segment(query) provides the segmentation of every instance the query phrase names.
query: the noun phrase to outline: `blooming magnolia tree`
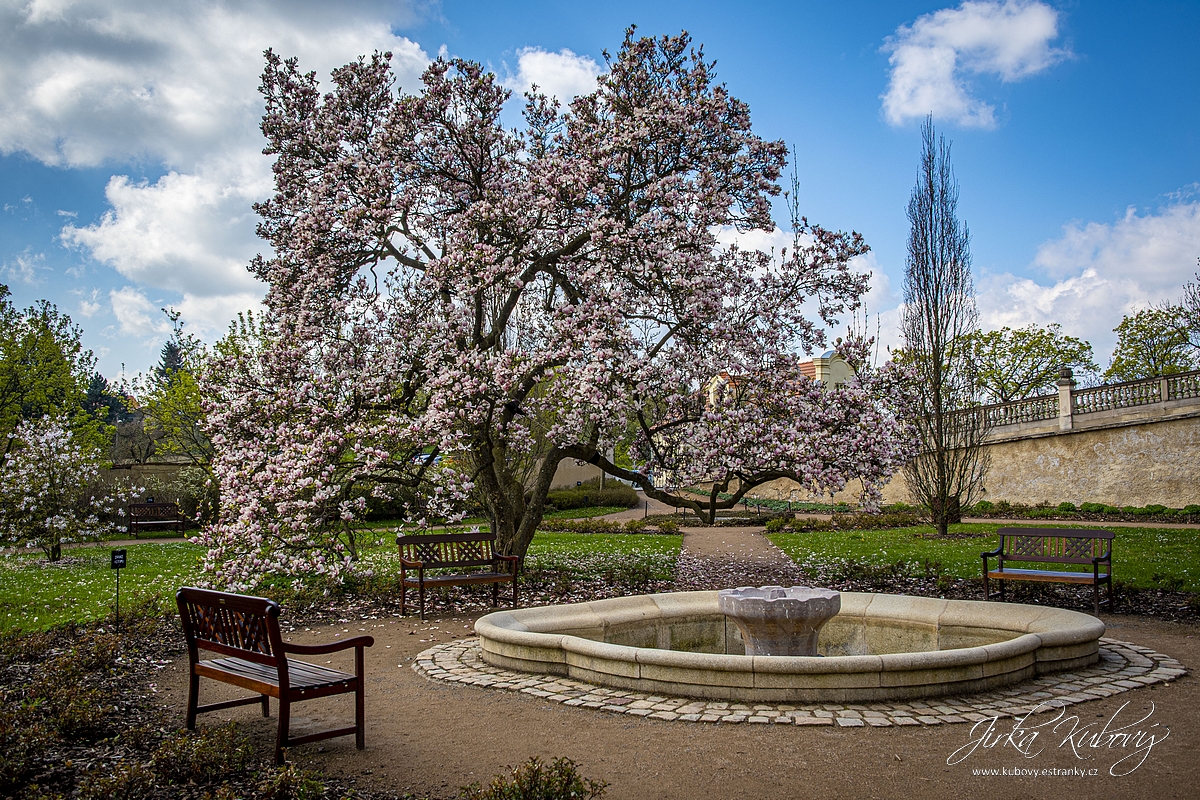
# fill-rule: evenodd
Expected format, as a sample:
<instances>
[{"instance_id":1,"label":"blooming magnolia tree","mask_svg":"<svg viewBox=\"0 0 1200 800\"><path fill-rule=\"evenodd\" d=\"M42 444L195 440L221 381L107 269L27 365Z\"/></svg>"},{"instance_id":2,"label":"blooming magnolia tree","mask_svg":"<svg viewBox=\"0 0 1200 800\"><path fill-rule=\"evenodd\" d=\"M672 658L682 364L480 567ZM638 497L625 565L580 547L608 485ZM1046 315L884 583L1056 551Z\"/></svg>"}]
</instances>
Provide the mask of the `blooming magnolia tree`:
<instances>
[{"instance_id":1,"label":"blooming magnolia tree","mask_svg":"<svg viewBox=\"0 0 1200 800\"><path fill-rule=\"evenodd\" d=\"M763 481L788 476L813 489L834 491L861 477L872 494L905 455L902 432L868 378L842 392L822 392L800 372L798 352L824 346L824 326L857 302L867 283L848 263L867 249L857 234L832 233L795 216L796 247L774 255L721 244L722 231L774 230L770 208L787 150L752 133L748 106L730 96L688 37L636 38L631 30L593 92L565 107L539 94L527 95L521 130L505 129L500 114L511 94L476 63L437 59L414 94L396 92L387 54L362 59L333 72L333 89L321 96L315 76L268 51L264 76L266 153L275 155L276 195L257 209L275 255L250 266L268 286L265 317L226 339L206 378L222 496L221 523L204 534L216 582L253 586L261 572L338 574L354 555L351 522L364 506L358 487L405 495L417 519L451 515L468 495L480 498L504 552L523 555L541 519L555 470L564 458L590 462L664 500L709 515L737 500L716 496L730 486L737 496ZM712 491L707 501L655 489L646 473L623 469L604 455L632 429L651 468L670 468ZM737 390L705 404L700 389L721 370L741 377Z\"/></svg>"},{"instance_id":2,"label":"blooming magnolia tree","mask_svg":"<svg viewBox=\"0 0 1200 800\"><path fill-rule=\"evenodd\" d=\"M100 454L95 448L81 442L71 430L65 417L48 417L22 422L10 436L10 449L0 464L0 539L11 545L41 548L51 562L61 559L62 544L97 538L104 533L122 532L127 529L117 521L122 515L122 508L140 489L115 486L103 487L100 480Z\"/></svg>"}]
</instances>

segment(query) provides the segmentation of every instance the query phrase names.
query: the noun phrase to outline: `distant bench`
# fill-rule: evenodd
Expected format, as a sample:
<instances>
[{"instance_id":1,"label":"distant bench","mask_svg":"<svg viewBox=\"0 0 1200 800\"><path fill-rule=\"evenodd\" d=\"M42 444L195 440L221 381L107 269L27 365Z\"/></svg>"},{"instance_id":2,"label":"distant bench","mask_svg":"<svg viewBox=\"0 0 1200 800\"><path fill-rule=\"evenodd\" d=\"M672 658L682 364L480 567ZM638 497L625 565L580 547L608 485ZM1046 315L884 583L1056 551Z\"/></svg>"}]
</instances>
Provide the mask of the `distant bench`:
<instances>
[{"instance_id":1,"label":"distant bench","mask_svg":"<svg viewBox=\"0 0 1200 800\"><path fill-rule=\"evenodd\" d=\"M406 614L406 592L408 588L417 588L419 592L421 620L425 618L425 586L441 586L492 583L492 602L494 607L498 602L498 584L511 582L513 607L518 603L517 575L520 559L516 556L508 556L495 553L495 539L491 533L460 533L456 534L417 534L397 537L401 566L401 615ZM447 569L454 569L454 573L439 572ZM439 571L431 575L426 573L431 570Z\"/></svg>"},{"instance_id":2,"label":"distant bench","mask_svg":"<svg viewBox=\"0 0 1200 800\"><path fill-rule=\"evenodd\" d=\"M138 533L148 530L173 530L182 535L185 530L185 520L176 503L172 502L150 502L146 503L130 503L129 508L129 530L134 539L138 538Z\"/></svg>"},{"instance_id":3,"label":"distant bench","mask_svg":"<svg viewBox=\"0 0 1200 800\"><path fill-rule=\"evenodd\" d=\"M999 528L1000 544L996 550L982 553L985 600L990 599L989 579L1000 582L999 591L1001 601L1005 599L1004 583L1011 580L1058 582L1093 586L1094 612L1098 614L1100 609L1099 586L1104 583L1107 587L1107 598L1105 602L1110 613L1113 609L1111 550L1115 534L1111 531L1038 528ZM1091 567L1091 572L1063 570L1008 568L1010 562L1085 565ZM989 569L989 558L998 558L996 569Z\"/></svg>"}]
</instances>

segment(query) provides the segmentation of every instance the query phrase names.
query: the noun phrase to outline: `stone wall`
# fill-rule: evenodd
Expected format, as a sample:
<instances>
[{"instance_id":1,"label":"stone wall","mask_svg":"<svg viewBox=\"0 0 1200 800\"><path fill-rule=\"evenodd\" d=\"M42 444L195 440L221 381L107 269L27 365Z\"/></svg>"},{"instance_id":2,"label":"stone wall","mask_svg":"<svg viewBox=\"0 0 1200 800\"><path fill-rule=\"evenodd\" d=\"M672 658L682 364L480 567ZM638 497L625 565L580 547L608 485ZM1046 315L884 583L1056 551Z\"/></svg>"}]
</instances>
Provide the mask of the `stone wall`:
<instances>
[{"instance_id":1,"label":"stone wall","mask_svg":"<svg viewBox=\"0 0 1200 800\"><path fill-rule=\"evenodd\" d=\"M1200 503L1200 415L1150 422L1061 432L995 442L987 446L992 459L986 482L986 499L995 502L1003 500L1024 505L1097 502L1120 506L1142 506L1158 504L1176 508ZM818 498L798 490L790 481L778 481L758 487L753 496L771 499L829 502L827 497ZM911 502L902 474L897 476L884 490L885 502ZM855 503L861 488L854 484L834 500Z\"/></svg>"}]
</instances>

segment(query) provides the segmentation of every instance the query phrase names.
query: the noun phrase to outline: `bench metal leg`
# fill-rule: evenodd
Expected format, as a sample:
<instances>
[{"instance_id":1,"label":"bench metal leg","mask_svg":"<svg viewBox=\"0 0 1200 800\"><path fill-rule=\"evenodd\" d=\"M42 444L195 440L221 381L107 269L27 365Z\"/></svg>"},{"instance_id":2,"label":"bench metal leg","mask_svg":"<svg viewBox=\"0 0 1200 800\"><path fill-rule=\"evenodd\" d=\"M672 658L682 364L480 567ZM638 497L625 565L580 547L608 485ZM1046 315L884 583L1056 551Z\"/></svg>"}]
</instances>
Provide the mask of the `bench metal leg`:
<instances>
[{"instance_id":1,"label":"bench metal leg","mask_svg":"<svg viewBox=\"0 0 1200 800\"><path fill-rule=\"evenodd\" d=\"M518 607L518 587L515 574L513 580L513 607L514 609Z\"/></svg>"},{"instance_id":2,"label":"bench metal leg","mask_svg":"<svg viewBox=\"0 0 1200 800\"><path fill-rule=\"evenodd\" d=\"M420 615L420 619L423 621L426 619L425 614L425 587L423 581L419 585Z\"/></svg>"},{"instance_id":3,"label":"bench metal leg","mask_svg":"<svg viewBox=\"0 0 1200 800\"><path fill-rule=\"evenodd\" d=\"M998 580L999 588L999 593L1001 602L1006 602L1005 587L1005 580Z\"/></svg>"},{"instance_id":4,"label":"bench metal leg","mask_svg":"<svg viewBox=\"0 0 1200 800\"><path fill-rule=\"evenodd\" d=\"M401 611L401 616L406 616L406 588L403 582L403 575L400 589Z\"/></svg>"},{"instance_id":5,"label":"bench metal leg","mask_svg":"<svg viewBox=\"0 0 1200 800\"><path fill-rule=\"evenodd\" d=\"M492 607L495 608L498 604L498 582L492 582Z\"/></svg>"},{"instance_id":6,"label":"bench metal leg","mask_svg":"<svg viewBox=\"0 0 1200 800\"><path fill-rule=\"evenodd\" d=\"M261 696L262 714L264 718L270 717L269 702L269 696L265 694Z\"/></svg>"},{"instance_id":7,"label":"bench metal leg","mask_svg":"<svg viewBox=\"0 0 1200 800\"><path fill-rule=\"evenodd\" d=\"M990 600L989 578L985 567L985 569L983 577L984 599L986 601Z\"/></svg>"}]
</instances>

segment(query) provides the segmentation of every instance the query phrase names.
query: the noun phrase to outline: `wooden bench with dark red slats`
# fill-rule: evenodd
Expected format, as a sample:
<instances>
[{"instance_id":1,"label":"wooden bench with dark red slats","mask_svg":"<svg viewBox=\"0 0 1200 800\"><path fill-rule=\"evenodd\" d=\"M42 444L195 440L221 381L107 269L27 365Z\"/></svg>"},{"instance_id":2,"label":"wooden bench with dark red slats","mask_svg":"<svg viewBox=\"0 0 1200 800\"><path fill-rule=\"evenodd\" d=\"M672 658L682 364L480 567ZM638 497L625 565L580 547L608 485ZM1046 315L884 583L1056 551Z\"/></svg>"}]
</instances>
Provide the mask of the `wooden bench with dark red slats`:
<instances>
[{"instance_id":1,"label":"wooden bench with dark red slats","mask_svg":"<svg viewBox=\"0 0 1200 800\"><path fill-rule=\"evenodd\" d=\"M471 533L406 535L397 537L401 564L401 614L406 614L406 590L413 586L419 590L421 620L425 619L425 587L492 583L492 604L497 606L499 583L511 582L513 607L518 603L517 578L520 560L517 556L500 555L495 552L495 537L489 533ZM426 571L447 569L460 570L464 568L477 568L468 572L440 573L429 575ZM417 573L415 577L409 575L414 569Z\"/></svg>"},{"instance_id":2,"label":"wooden bench with dark red slats","mask_svg":"<svg viewBox=\"0 0 1200 800\"><path fill-rule=\"evenodd\" d=\"M282 765L286 747L354 733L358 750L364 748L364 648L374 645L373 636L360 636L322 645L302 645L283 642L279 628L280 605L269 599L184 587L176 595L189 655L190 682L187 715L187 728L194 731L197 714L261 702L263 717L269 716L269 697L279 699L279 719L275 758ZM290 705L295 702L351 692L355 694L355 726L290 738ZM198 706L199 681L202 676L249 690L258 696ZM288 658L288 654L321 655L354 648L355 652L355 674ZM199 650L211 651L221 657L201 661Z\"/></svg>"},{"instance_id":3,"label":"wooden bench with dark red slats","mask_svg":"<svg viewBox=\"0 0 1200 800\"><path fill-rule=\"evenodd\" d=\"M1094 612L1098 614L1100 607L1099 588L1102 583L1108 587L1105 603L1110 613L1113 609L1112 576L1112 545L1115 534L1104 530L1032 528L1005 527L998 529L1000 544L996 550L982 553L985 600L990 600L989 580L1000 581L999 592L1001 601L1005 599L1004 583L1011 580L1058 582L1093 586ZM1091 567L1091 571L1011 568L1007 567L1009 562L1083 565ZM989 569L988 558L998 558L996 569Z\"/></svg>"},{"instance_id":4,"label":"wooden bench with dark red slats","mask_svg":"<svg viewBox=\"0 0 1200 800\"><path fill-rule=\"evenodd\" d=\"M172 502L147 502L145 503L130 503L129 508L129 530L134 539L138 538L138 533L149 529L164 529L173 530L182 535L185 531L185 520L176 503Z\"/></svg>"}]
</instances>

